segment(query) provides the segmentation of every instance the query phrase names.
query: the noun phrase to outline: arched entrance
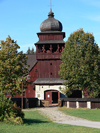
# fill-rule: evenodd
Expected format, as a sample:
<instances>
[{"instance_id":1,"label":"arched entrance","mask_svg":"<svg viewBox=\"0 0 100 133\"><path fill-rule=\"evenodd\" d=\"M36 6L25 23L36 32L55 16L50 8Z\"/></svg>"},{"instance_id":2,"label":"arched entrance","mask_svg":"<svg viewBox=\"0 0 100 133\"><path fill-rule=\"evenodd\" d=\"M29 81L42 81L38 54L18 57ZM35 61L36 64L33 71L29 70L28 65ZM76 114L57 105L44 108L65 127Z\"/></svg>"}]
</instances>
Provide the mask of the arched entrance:
<instances>
[{"instance_id":1,"label":"arched entrance","mask_svg":"<svg viewBox=\"0 0 100 133\"><path fill-rule=\"evenodd\" d=\"M58 99L60 99L60 92L56 90L48 90L44 91L44 98L45 100L49 100L49 104L57 104L58 103Z\"/></svg>"}]
</instances>

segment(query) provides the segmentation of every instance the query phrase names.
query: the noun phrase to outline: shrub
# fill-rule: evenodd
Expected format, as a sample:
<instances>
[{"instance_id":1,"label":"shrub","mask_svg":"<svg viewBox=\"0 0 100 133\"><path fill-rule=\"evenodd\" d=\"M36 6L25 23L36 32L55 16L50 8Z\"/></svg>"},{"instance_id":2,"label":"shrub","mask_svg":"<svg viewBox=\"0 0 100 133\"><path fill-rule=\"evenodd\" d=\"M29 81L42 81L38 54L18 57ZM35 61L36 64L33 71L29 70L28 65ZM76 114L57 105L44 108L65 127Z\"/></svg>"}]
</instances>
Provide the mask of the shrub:
<instances>
[{"instance_id":1,"label":"shrub","mask_svg":"<svg viewBox=\"0 0 100 133\"><path fill-rule=\"evenodd\" d=\"M19 117L24 118L24 114L21 109L21 108L16 105L16 103L14 103L13 106L13 111L15 115L16 113L16 117Z\"/></svg>"},{"instance_id":2,"label":"shrub","mask_svg":"<svg viewBox=\"0 0 100 133\"><path fill-rule=\"evenodd\" d=\"M11 98L7 98L3 93L0 93L0 121L5 121L6 123L10 123L23 124L23 122L22 118L24 118L24 114L21 109L21 108L16 105L15 102L13 105L13 101L12 103Z\"/></svg>"},{"instance_id":3,"label":"shrub","mask_svg":"<svg viewBox=\"0 0 100 133\"><path fill-rule=\"evenodd\" d=\"M13 104L10 98L8 100L7 97L2 93L0 93L0 120L3 120L7 113L8 116L10 116L10 112L12 112L13 106Z\"/></svg>"}]
</instances>

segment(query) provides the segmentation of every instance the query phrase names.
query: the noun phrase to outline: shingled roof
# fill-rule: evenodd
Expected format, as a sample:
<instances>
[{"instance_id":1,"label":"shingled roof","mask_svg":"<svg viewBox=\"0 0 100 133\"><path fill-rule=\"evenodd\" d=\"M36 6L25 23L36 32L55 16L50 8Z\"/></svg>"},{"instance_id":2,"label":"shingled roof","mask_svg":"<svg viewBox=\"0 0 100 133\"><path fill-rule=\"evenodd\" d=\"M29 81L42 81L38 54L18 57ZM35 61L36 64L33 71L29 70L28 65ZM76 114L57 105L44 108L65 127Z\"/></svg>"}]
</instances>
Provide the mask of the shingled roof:
<instances>
[{"instance_id":1,"label":"shingled roof","mask_svg":"<svg viewBox=\"0 0 100 133\"><path fill-rule=\"evenodd\" d=\"M45 41L38 41L36 44L35 42L35 46L37 44L64 44L66 43L62 40L47 40Z\"/></svg>"},{"instance_id":2,"label":"shingled roof","mask_svg":"<svg viewBox=\"0 0 100 133\"><path fill-rule=\"evenodd\" d=\"M29 65L28 71L30 71L34 66L37 62L36 58L36 54L26 54L27 58L27 65Z\"/></svg>"},{"instance_id":3,"label":"shingled roof","mask_svg":"<svg viewBox=\"0 0 100 133\"><path fill-rule=\"evenodd\" d=\"M34 84L43 84L41 85L46 84L62 84L67 80L65 80L58 78L37 78L39 79L35 80Z\"/></svg>"}]
</instances>

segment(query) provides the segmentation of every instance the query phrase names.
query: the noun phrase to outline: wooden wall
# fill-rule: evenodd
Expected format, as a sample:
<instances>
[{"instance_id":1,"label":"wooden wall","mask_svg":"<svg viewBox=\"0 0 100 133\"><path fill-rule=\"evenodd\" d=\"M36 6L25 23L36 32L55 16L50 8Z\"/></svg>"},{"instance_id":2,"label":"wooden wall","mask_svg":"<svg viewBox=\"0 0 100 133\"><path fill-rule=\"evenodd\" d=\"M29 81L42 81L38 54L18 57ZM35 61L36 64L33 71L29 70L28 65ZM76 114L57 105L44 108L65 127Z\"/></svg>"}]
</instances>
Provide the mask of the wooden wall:
<instances>
[{"instance_id":1,"label":"wooden wall","mask_svg":"<svg viewBox=\"0 0 100 133\"><path fill-rule=\"evenodd\" d=\"M37 68L37 65L39 64L36 64L29 73L30 77L31 76L30 80L27 80L32 83L28 85L24 95L23 98L34 98L35 96L35 85L31 82L33 82L37 79L38 75L38 74L39 73L35 72ZM13 98L21 98L21 95L20 97L17 93Z\"/></svg>"},{"instance_id":2,"label":"wooden wall","mask_svg":"<svg viewBox=\"0 0 100 133\"><path fill-rule=\"evenodd\" d=\"M48 34L44 35L39 35L39 41L48 40L63 40L63 35L61 35L57 34L59 35L55 34L57 35L51 34Z\"/></svg>"},{"instance_id":3,"label":"wooden wall","mask_svg":"<svg viewBox=\"0 0 100 133\"><path fill-rule=\"evenodd\" d=\"M41 78L60 78L60 75L59 77L58 72L60 69L61 60L42 60L38 61L38 77Z\"/></svg>"}]
</instances>

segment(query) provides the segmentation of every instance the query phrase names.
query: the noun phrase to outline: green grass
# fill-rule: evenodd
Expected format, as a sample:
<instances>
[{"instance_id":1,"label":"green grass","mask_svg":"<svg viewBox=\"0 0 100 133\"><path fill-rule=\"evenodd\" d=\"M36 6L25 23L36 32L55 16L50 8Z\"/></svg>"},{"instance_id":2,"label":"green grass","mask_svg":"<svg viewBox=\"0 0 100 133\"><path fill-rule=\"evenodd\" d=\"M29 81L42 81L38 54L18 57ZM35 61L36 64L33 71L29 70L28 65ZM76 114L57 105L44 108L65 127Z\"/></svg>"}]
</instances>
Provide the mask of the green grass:
<instances>
[{"instance_id":1,"label":"green grass","mask_svg":"<svg viewBox=\"0 0 100 133\"><path fill-rule=\"evenodd\" d=\"M25 111L25 114L24 125L13 125L7 124L0 122L0 133L88 133L86 132L91 133L100 133L100 129L97 129L85 127L74 126L70 125L62 124L53 123L48 119L43 116L37 111Z\"/></svg>"},{"instance_id":2,"label":"green grass","mask_svg":"<svg viewBox=\"0 0 100 133\"><path fill-rule=\"evenodd\" d=\"M100 121L100 109L83 109L85 108L81 109L83 108L77 109L75 109L63 107L61 108L59 108L59 110L64 112L65 114L78 117L90 120L95 121Z\"/></svg>"}]
</instances>

